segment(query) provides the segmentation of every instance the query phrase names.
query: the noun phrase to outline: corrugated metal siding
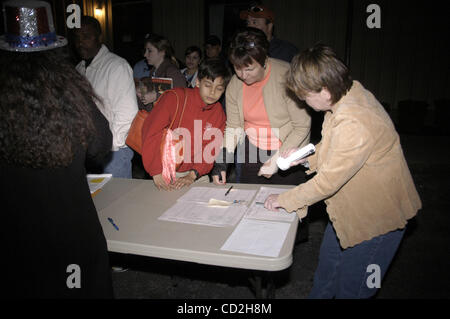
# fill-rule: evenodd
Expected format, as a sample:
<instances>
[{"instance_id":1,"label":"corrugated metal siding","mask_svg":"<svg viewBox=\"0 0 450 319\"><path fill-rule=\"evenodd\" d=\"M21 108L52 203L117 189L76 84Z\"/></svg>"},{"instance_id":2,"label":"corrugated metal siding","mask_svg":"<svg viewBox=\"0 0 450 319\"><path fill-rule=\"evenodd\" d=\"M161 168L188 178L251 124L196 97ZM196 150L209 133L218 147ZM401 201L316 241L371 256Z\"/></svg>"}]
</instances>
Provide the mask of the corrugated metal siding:
<instances>
[{"instance_id":1,"label":"corrugated metal siding","mask_svg":"<svg viewBox=\"0 0 450 319\"><path fill-rule=\"evenodd\" d=\"M447 11L441 6L446 2L421 0L417 2L380 0L353 0L352 39L350 66L353 77L374 93L380 101L390 105L394 120L398 119L398 102L404 100L426 101L429 105L425 121L430 124L436 120L434 112L434 99L450 99L450 69L449 56L450 25ZM317 42L323 42L333 47L344 60L348 0L301 0L297 1L283 0L270 0L263 2L273 9L276 14L275 31L278 37L288 40L302 49L310 46ZM366 12L367 6L372 3L378 4L381 9L381 29L369 29L366 24L367 17L371 14Z\"/></svg>"},{"instance_id":2,"label":"corrugated metal siding","mask_svg":"<svg viewBox=\"0 0 450 319\"><path fill-rule=\"evenodd\" d=\"M184 62L184 51L188 46L195 45L203 48L204 36L204 0L191 0L187 1L173 0L153 0L152 29L155 33L165 36L171 43L174 48L176 57L180 60Z\"/></svg>"},{"instance_id":3,"label":"corrugated metal siding","mask_svg":"<svg viewBox=\"0 0 450 319\"><path fill-rule=\"evenodd\" d=\"M425 116L428 123L435 122L434 99L450 99L450 77L449 46L450 24L447 11L441 6L446 2L423 0L417 2L381 0L352 0L353 5L350 66L353 77L375 94L380 101L390 105L392 118L396 121L398 116L398 102L404 100L426 101L429 105L428 112ZM267 0L263 2L274 11L276 16L275 32L278 37L294 43L301 50L320 41L333 47L341 58L345 60L345 49L347 18L347 7L350 0ZM153 0L153 30L166 36L172 41L178 58L182 59L184 50L188 45L195 44L202 45L204 37L204 0L183 1L173 0ZM367 17L371 14L366 12L367 6L372 3L378 4L381 9L381 29L369 29L366 24Z\"/></svg>"}]
</instances>

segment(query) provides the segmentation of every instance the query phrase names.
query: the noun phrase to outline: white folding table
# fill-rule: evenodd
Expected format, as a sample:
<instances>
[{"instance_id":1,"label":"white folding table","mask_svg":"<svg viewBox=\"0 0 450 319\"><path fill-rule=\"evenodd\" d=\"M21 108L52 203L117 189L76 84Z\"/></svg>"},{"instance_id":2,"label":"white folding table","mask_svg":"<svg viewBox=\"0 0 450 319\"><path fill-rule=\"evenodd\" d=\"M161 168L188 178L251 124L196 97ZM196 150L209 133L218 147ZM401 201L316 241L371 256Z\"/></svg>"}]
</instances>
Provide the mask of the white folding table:
<instances>
[{"instance_id":1,"label":"white folding table","mask_svg":"<svg viewBox=\"0 0 450 319\"><path fill-rule=\"evenodd\" d=\"M287 269L292 263L292 253L295 241L298 222L297 217L290 224L289 231L281 249L279 256L275 258L221 250L222 246L236 227L217 227L184 223L163 221L158 219L166 210L176 203L177 199L189 190L188 188L172 191L159 191L151 180L113 178L93 198L106 239L109 252L138 255L226 267L238 268L266 272L273 272ZM216 186L211 183L203 183L197 182L190 187L222 187L225 191L232 185L234 189L259 189L260 185L250 184L228 184L224 186ZM252 282L256 291L256 297L262 297L261 276L258 275ZM264 185L288 189L293 186L279 185ZM112 218L119 231L109 222L107 218ZM272 287L268 287L267 294L271 293Z\"/></svg>"}]
</instances>

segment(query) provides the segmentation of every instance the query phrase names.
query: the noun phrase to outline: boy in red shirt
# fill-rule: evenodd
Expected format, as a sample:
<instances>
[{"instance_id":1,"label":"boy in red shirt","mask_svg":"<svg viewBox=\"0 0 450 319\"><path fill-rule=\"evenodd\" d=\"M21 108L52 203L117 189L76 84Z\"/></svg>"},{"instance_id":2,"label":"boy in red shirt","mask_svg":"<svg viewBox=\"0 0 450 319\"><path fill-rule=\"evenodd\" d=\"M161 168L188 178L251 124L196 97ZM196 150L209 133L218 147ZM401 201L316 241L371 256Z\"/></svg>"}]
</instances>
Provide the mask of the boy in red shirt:
<instances>
[{"instance_id":1,"label":"boy in red shirt","mask_svg":"<svg viewBox=\"0 0 450 319\"><path fill-rule=\"evenodd\" d=\"M226 118L219 99L224 92L231 76L230 71L221 59L208 59L199 66L198 75L195 88L191 89L176 88L165 92L156 104L145 121L142 129L143 143L142 157L145 170L152 176L154 182L158 189L171 190L190 185L198 178L203 175L208 174L213 167L216 151L221 147ZM186 176L177 178L169 183L165 181L162 175L163 167L161 157L161 141L164 129L169 127L173 120L173 132L182 135L184 140L184 153L183 162L176 172ZM183 105L186 99L186 105L183 113ZM177 109L177 95L178 97L178 112Z\"/></svg>"}]
</instances>

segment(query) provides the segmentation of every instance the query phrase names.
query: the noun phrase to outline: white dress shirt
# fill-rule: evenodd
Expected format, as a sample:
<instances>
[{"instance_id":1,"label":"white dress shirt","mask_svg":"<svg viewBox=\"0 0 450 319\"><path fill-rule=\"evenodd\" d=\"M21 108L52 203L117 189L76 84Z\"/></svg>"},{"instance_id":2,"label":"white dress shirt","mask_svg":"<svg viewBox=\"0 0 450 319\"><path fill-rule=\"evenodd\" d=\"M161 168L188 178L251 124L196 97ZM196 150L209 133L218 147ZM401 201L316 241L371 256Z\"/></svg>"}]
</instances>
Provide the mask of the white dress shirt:
<instances>
[{"instance_id":1,"label":"white dress shirt","mask_svg":"<svg viewBox=\"0 0 450 319\"><path fill-rule=\"evenodd\" d=\"M113 151L117 151L121 148L126 146L125 142L132 122L138 110L135 87L132 69L126 60L109 51L105 45L103 45L90 64L86 69L85 61L81 61L76 67L79 72L87 77L97 95L101 98L103 103L97 102L97 106L109 122L109 126L113 136Z\"/></svg>"}]
</instances>

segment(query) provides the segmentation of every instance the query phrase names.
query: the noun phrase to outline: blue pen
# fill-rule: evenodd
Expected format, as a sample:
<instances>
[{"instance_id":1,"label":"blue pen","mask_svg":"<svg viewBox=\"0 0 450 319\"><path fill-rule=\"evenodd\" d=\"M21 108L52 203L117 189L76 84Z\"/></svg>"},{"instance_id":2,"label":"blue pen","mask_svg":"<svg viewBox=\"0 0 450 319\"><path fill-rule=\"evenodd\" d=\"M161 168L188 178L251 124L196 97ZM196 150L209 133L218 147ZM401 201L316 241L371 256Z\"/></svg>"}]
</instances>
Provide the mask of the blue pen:
<instances>
[{"instance_id":1,"label":"blue pen","mask_svg":"<svg viewBox=\"0 0 450 319\"><path fill-rule=\"evenodd\" d=\"M113 219L108 217L108 220L113 226L117 231L119 231L119 227L114 223Z\"/></svg>"}]
</instances>

